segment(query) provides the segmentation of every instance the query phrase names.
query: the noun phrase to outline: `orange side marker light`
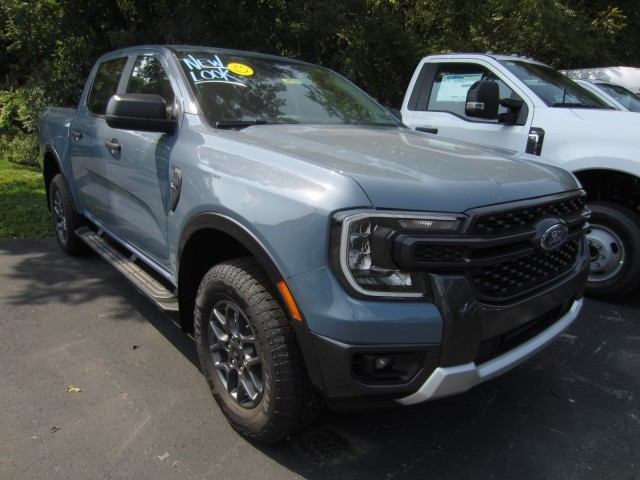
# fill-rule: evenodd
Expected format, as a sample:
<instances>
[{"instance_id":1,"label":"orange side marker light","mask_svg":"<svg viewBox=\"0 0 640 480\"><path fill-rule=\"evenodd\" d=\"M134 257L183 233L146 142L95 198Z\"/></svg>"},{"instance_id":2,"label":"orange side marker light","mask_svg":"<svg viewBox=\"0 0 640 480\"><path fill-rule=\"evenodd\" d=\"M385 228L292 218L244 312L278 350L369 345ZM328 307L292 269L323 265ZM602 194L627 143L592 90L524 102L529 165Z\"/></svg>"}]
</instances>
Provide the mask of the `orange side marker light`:
<instances>
[{"instance_id":1,"label":"orange side marker light","mask_svg":"<svg viewBox=\"0 0 640 480\"><path fill-rule=\"evenodd\" d=\"M293 297L287 285L283 279L277 285L290 311L293 318L299 321L302 321L302 317Z\"/></svg>"}]
</instances>

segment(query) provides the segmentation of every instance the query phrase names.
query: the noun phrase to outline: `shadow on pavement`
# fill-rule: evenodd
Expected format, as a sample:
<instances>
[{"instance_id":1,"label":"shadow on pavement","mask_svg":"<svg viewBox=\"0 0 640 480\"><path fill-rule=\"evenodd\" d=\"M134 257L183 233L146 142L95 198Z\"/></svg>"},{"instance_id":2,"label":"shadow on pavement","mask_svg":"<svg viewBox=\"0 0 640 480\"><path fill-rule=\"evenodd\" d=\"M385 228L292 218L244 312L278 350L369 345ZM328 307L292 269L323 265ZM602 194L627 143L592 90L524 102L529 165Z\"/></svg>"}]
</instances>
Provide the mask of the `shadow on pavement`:
<instances>
[{"instance_id":1,"label":"shadow on pavement","mask_svg":"<svg viewBox=\"0 0 640 480\"><path fill-rule=\"evenodd\" d=\"M70 257L61 251L54 237L40 239L0 240L0 253L8 254L16 263L10 268L8 275L9 282L14 279L28 286L7 296L9 305L21 306L26 305L44 305L58 303L77 305L89 304L102 296L118 295L132 305L136 311L170 342L196 367L200 368L193 339L183 333L174 320L157 308L141 294L118 272L101 258L89 251L85 254L77 257ZM114 312L111 318L130 321L139 318L128 314L126 309L121 312Z\"/></svg>"}]
</instances>

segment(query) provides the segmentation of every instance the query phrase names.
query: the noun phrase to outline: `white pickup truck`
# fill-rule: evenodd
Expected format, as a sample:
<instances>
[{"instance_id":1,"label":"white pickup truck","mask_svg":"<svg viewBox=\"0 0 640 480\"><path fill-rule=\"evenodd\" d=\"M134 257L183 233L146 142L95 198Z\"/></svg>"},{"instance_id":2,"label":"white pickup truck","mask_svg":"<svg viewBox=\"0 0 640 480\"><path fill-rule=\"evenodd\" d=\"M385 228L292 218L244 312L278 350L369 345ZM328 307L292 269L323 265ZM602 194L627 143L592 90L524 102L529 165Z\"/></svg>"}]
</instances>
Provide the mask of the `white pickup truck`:
<instances>
[{"instance_id":1,"label":"white pickup truck","mask_svg":"<svg viewBox=\"0 0 640 480\"><path fill-rule=\"evenodd\" d=\"M640 115L613 110L601 100L549 66L528 58L488 54L444 54L425 57L415 70L404 99L401 111L403 123L419 131L538 156L539 161L563 167L574 173L587 191L588 205L592 212L588 234L591 262L587 293L594 297L607 298L626 294L640 285Z\"/></svg>"}]
</instances>

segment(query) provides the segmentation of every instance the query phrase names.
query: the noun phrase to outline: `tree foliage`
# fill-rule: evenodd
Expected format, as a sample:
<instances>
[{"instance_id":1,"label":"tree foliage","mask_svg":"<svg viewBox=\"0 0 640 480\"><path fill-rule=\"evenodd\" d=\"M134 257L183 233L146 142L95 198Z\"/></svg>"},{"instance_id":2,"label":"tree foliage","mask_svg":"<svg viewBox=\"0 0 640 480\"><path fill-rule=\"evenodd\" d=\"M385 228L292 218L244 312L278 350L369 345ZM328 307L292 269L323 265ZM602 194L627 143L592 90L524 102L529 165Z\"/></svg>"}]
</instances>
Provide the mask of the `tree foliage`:
<instances>
[{"instance_id":1,"label":"tree foliage","mask_svg":"<svg viewBox=\"0 0 640 480\"><path fill-rule=\"evenodd\" d=\"M43 104L74 106L90 68L100 54L123 46L154 43L209 45L285 55L324 65L342 73L387 105L398 107L414 68L421 57L431 53L461 51L491 51L531 56L558 68L573 68L618 65L640 65L639 2L635 0L303 0L295 2L280 0L63 0L3 0L0 4L0 41L4 47L0 52L0 144L13 140L16 135L34 134L36 118Z\"/></svg>"}]
</instances>

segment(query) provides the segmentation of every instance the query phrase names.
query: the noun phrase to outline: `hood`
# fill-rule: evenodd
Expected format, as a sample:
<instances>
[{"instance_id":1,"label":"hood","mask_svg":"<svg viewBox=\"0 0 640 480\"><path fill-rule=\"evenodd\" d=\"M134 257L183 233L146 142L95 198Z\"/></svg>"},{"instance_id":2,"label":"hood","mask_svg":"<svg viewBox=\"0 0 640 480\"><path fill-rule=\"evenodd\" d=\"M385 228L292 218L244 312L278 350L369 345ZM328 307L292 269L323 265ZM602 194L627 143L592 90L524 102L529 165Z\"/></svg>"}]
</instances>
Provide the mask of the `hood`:
<instances>
[{"instance_id":1,"label":"hood","mask_svg":"<svg viewBox=\"0 0 640 480\"><path fill-rule=\"evenodd\" d=\"M244 141L282 153L349 177L358 183L376 208L449 212L461 212L471 208L557 193L579 188L573 176L565 171L529 160L506 156L493 150L464 143L442 140L404 128L357 127L343 126L297 126L265 125L247 128L239 132L226 133L240 135Z\"/></svg>"},{"instance_id":2,"label":"hood","mask_svg":"<svg viewBox=\"0 0 640 480\"><path fill-rule=\"evenodd\" d=\"M603 109L570 109L573 114L582 120L593 123L602 124L603 127L608 129L617 128L622 125L625 128L633 128L638 129L640 126L640 116L635 112L631 112Z\"/></svg>"}]
</instances>

